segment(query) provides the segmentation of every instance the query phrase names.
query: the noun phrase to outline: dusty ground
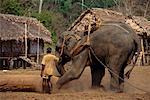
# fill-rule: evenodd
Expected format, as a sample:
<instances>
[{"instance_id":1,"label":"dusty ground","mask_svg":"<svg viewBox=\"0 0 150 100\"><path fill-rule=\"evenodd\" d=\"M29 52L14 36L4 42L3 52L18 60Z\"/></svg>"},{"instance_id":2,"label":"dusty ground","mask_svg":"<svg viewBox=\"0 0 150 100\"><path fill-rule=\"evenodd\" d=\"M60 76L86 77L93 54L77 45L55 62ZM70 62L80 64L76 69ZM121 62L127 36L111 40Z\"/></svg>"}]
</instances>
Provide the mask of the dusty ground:
<instances>
[{"instance_id":1,"label":"dusty ground","mask_svg":"<svg viewBox=\"0 0 150 100\"><path fill-rule=\"evenodd\" d=\"M73 81L68 84L67 84L60 90L53 90L52 94L43 94L39 92L9 92L11 91L5 92L0 92L0 100L150 100L150 94L134 88L128 84L126 82L125 85L124 93L112 93L109 89L109 75L107 71L106 70L106 74L102 82L105 88L105 92L101 89L92 90L90 87L91 81L90 82L91 75L90 77L90 72L89 68L86 68L81 77L80 78L80 79ZM131 78L127 81L129 82L133 85L144 90L149 91L150 91L150 66L146 66L148 67L138 67L134 68L133 72L131 74ZM38 71L26 70L27 71L21 70L12 70L14 71L10 71L4 72L0 71L0 74L1 80L6 79L13 78L14 80L14 82L17 77L21 77L23 78L30 83L31 82L37 84L38 90L36 91L40 91L40 83L36 83L41 79L39 75L40 72ZM53 83L54 85L57 79L58 78L53 77Z\"/></svg>"}]
</instances>

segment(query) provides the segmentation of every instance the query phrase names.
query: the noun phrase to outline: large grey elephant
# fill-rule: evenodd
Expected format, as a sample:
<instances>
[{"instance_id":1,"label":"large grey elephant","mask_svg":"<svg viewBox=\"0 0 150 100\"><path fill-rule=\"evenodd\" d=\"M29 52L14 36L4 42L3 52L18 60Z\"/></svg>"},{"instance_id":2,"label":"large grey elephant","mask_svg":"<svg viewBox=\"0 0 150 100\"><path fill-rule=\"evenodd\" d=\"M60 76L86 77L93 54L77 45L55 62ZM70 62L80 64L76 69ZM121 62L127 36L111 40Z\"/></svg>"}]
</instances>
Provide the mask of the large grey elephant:
<instances>
[{"instance_id":1,"label":"large grey elephant","mask_svg":"<svg viewBox=\"0 0 150 100\"><path fill-rule=\"evenodd\" d=\"M110 87L112 91L118 92L122 91L121 85L124 81L124 70L125 68L129 63L137 51L139 55L140 50L140 46L138 37L132 29L127 25L123 23L117 22L104 22L100 27L100 28L90 34L88 44L87 41L87 37L89 36L84 33L82 34L77 34L73 32L67 31L62 34L59 38L58 43L57 41L56 52L61 56L61 60L58 65L58 69L59 71L62 75L56 83L59 89L62 86L66 83L72 80L77 79L80 77L86 66L90 66L91 70L92 82L92 87L100 87L100 84L103 77L105 73L105 66L109 69L111 77L110 82ZM63 66L67 61L72 61L72 67L69 71L65 72Z\"/></svg>"}]
</instances>

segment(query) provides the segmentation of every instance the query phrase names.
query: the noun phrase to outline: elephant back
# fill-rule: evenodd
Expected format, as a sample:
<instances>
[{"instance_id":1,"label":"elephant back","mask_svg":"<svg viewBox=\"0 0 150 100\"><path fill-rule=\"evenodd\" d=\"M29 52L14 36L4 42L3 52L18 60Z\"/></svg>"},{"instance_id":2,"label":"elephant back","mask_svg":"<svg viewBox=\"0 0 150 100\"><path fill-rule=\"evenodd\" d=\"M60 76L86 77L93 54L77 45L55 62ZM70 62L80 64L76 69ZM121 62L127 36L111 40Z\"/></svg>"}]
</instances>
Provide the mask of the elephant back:
<instances>
[{"instance_id":1,"label":"elephant back","mask_svg":"<svg viewBox=\"0 0 150 100\"><path fill-rule=\"evenodd\" d=\"M114 22L119 22L127 24L132 27L132 30L133 28L135 32L139 35L143 35L143 33L148 33L146 34L150 35L150 24L147 19L146 19L142 17L132 16L133 17L129 16L126 16L121 13L114 11L105 9L97 8L91 8L93 9L89 9L83 12L74 22L67 30L68 31L73 31L81 36L84 33L88 33L89 24L90 25L91 25L90 29L91 33L96 30L100 27L101 27L101 24L107 22L113 21Z\"/></svg>"}]
</instances>

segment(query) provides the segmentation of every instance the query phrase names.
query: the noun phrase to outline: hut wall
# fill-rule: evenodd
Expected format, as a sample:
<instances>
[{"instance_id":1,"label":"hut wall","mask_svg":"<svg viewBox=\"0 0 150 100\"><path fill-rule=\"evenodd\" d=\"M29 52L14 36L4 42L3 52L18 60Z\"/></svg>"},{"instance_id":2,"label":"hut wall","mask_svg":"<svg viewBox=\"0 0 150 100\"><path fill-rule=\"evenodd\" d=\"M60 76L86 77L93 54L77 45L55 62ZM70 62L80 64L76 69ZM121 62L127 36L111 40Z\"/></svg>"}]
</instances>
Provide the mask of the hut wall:
<instances>
[{"instance_id":1,"label":"hut wall","mask_svg":"<svg viewBox=\"0 0 150 100\"><path fill-rule=\"evenodd\" d=\"M0 44L0 57L13 57L24 56L25 54L25 47L24 42L20 41L12 40L8 41L1 41ZM33 54L33 56L37 55L37 41L35 40L28 40L28 54L32 56ZM44 50L44 41L42 40L40 40L39 49L40 54L43 54Z\"/></svg>"},{"instance_id":2,"label":"hut wall","mask_svg":"<svg viewBox=\"0 0 150 100\"><path fill-rule=\"evenodd\" d=\"M11 51L11 43L12 45L11 41L2 41L1 44L1 49L2 57L8 57L12 56L13 53Z\"/></svg>"},{"instance_id":3,"label":"hut wall","mask_svg":"<svg viewBox=\"0 0 150 100\"><path fill-rule=\"evenodd\" d=\"M9 41L2 41L1 44L1 57L16 57L20 55L24 54L24 46L22 42L21 41L11 40Z\"/></svg>"},{"instance_id":4,"label":"hut wall","mask_svg":"<svg viewBox=\"0 0 150 100\"><path fill-rule=\"evenodd\" d=\"M0 69L5 69L6 66L9 66L9 62L10 58L22 56L26 55L25 54L25 43L21 41L14 40L11 40L7 41L0 41ZM31 59L33 59L33 61L36 61L37 53L37 40L28 40L28 49L27 54L28 52L28 57ZM25 68L27 66L29 66L26 62L20 59L16 60L13 61L15 61L13 67L19 67L23 66ZM43 55L44 49L44 41L42 40L40 40L39 49L40 55L40 60L41 58L42 53Z\"/></svg>"},{"instance_id":5,"label":"hut wall","mask_svg":"<svg viewBox=\"0 0 150 100\"><path fill-rule=\"evenodd\" d=\"M15 40L10 43L12 43L11 47L12 51L11 52L13 53L13 57L17 57L23 55L24 55L25 52L24 47L25 47L22 41L15 41Z\"/></svg>"},{"instance_id":6,"label":"hut wall","mask_svg":"<svg viewBox=\"0 0 150 100\"><path fill-rule=\"evenodd\" d=\"M32 56L36 56L37 54L37 48L38 44L37 40L33 40L33 41L30 40L28 48L28 54ZM40 40L39 45L39 51L40 55L43 54L44 50L44 41L42 40Z\"/></svg>"},{"instance_id":7,"label":"hut wall","mask_svg":"<svg viewBox=\"0 0 150 100\"><path fill-rule=\"evenodd\" d=\"M2 52L1 49L2 51L1 43L1 39L0 41L0 57L2 57ZM0 69L2 66L2 60L0 58Z\"/></svg>"},{"instance_id":8,"label":"hut wall","mask_svg":"<svg viewBox=\"0 0 150 100\"><path fill-rule=\"evenodd\" d=\"M0 42L0 58L2 55L2 49L1 44L2 46L1 39Z\"/></svg>"},{"instance_id":9,"label":"hut wall","mask_svg":"<svg viewBox=\"0 0 150 100\"><path fill-rule=\"evenodd\" d=\"M145 65L150 65L150 38L148 37L143 38L144 42L143 40L144 44L143 42L144 45L144 49L145 59Z\"/></svg>"}]
</instances>

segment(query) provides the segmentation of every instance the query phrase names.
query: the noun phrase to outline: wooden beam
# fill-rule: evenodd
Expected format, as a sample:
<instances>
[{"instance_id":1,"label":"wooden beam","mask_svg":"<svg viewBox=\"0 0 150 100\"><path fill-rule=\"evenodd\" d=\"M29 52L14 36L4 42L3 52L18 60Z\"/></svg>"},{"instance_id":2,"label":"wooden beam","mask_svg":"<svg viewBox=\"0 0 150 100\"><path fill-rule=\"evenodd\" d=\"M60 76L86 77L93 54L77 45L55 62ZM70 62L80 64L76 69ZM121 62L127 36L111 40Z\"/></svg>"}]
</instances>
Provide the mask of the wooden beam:
<instances>
[{"instance_id":1,"label":"wooden beam","mask_svg":"<svg viewBox=\"0 0 150 100\"><path fill-rule=\"evenodd\" d=\"M33 61L30 61L32 60L28 58L23 56L20 56L18 57L32 65L34 67L40 68L41 66L41 65Z\"/></svg>"},{"instance_id":2,"label":"wooden beam","mask_svg":"<svg viewBox=\"0 0 150 100\"><path fill-rule=\"evenodd\" d=\"M3 77L0 81L0 92L9 91L15 91L30 92L41 92L42 90L42 81L41 77L39 77L36 75L13 75L13 78L11 75L7 75L3 74L5 75L0 75L0 76L4 76Z\"/></svg>"}]
</instances>

